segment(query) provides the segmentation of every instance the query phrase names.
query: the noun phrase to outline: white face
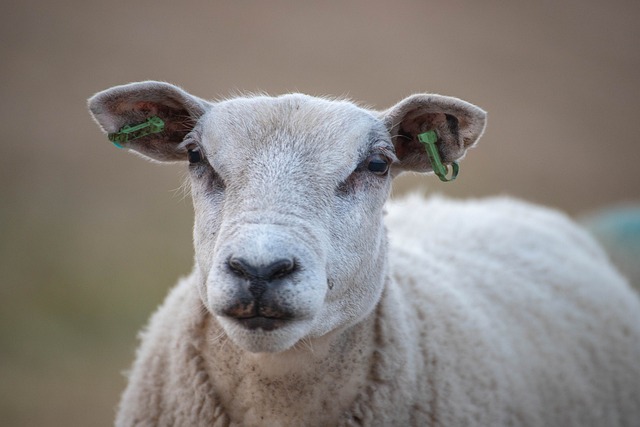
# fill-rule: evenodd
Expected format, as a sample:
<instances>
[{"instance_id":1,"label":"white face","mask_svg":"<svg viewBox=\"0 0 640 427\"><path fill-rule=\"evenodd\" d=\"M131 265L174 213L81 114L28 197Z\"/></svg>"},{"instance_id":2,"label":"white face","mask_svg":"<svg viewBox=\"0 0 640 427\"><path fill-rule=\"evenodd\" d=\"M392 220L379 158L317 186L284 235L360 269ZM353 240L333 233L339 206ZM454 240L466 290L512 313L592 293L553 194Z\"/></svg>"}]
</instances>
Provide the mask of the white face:
<instances>
[{"instance_id":1,"label":"white face","mask_svg":"<svg viewBox=\"0 0 640 427\"><path fill-rule=\"evenodd\" d=\"M390 189L389 165L393 162L394 175L403 171L430 172L432 165L418 136L425 131L435 131L441 160L446 164L462 159L467 149L474 145L484 130L486 113L478 107L455 98L431 94L414 94L381 113L375 113L341 101L330 101L302 95L242 98L212 104L168 83L149 81L113 87L90 97L88 107L105 133L123 138L118 145L159 161L183 161L189 158L195 214L194 235L197 273L202 301L235 343L250 352L276 352L286 350L302 339L322 336L334 330L352 325L370 313L380 298L386 274L386 240L381 212ZM165 123L160 130L130 135L123 127L143 125L154 115Z\"/></svg>"},{"instance_id":2,"label":"white face","mask_svg":"<svg viewBox=\"0 0 640 427\"><path fill-rule=\"evenodd\" d=\"M386 270L386 240L382 218L383 205L389 193L391 179L387 169L395 158L389 134L383 123L372 113L346 102L330 101L299 95L278 97L240 98L216 104L202 118L182 144L190 151L190 172L195 210L194 240L201 298L235 344L251 352L278 352L288 349L303 338L321 336L335 329L352 325L368 314L379 300Z\"/></svg>"}]
</instances>

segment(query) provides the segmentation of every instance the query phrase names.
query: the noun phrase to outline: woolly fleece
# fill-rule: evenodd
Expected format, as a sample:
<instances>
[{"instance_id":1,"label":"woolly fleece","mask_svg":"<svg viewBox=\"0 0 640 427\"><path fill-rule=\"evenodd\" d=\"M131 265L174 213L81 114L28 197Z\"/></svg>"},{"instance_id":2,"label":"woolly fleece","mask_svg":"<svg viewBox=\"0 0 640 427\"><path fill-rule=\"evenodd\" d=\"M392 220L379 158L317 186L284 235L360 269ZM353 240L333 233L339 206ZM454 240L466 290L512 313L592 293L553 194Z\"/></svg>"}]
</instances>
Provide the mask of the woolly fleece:
<instances>
[{"instance_id":1,"label":"woolly fleece","mask_svg":"<svg viewBox=\"0 0 640 427\"><path fill-rule=\"evenodd\" d=\"M461 202L438 198L424 199L416 195L387 205L390 268L382 296L373 313L355 326L328 335L325 346L305 347L303 343L283 353L255 355L255 364L273 364L268 378L250 370L249 362L238 360L242 350L225 337L218 324L203 306L193 275L180 281L151 320L145 332L120 405L116 426L189 426L274 425L267 415L289 405L289 418L279 418L279 425L465 426L638 426L640 422L640 301L592 238L561 214L507 198ZM238 401L253 402L240 420L226 408ZM220 395L219 384L232 379L237 395ZM296 363L311 363L308 370L300 368ZM285 361L279 369L278 358Z\"/></svg>"}]
</instances>

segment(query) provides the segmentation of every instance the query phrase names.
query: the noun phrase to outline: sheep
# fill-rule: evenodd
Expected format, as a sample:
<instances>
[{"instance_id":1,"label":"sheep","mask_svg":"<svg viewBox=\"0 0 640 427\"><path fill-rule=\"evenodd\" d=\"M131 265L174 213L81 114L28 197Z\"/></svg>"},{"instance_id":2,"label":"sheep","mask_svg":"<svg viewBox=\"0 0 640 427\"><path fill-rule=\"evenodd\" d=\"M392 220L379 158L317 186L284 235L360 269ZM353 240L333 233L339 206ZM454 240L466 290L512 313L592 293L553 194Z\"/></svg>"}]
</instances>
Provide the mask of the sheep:
<instances>
[{"instance_id":1,"label":"sheep","mask_svg":"<svg viewBox=\"0 0 640 427\"><path fill-rule=\"evenodd\" d=\"M259 95L208 102L166 82L141 82L113 87L89 99L90 113L114 143L156 161L181 161L188 164L195 218L193 233L195 256L193 272L174 287L146 327L115 419L118 426L636 426L640 424L640 301L594 240L560 212L507 198L463 201L415 196L388 203L392 178L406 172L431 173L432 165L418 136L434 130L443 166L460 160L484 133L486 112L457 98L428 94L412 95L382 113L347 101L292 94L275 97Z\"/></svg>"}]
</instances>

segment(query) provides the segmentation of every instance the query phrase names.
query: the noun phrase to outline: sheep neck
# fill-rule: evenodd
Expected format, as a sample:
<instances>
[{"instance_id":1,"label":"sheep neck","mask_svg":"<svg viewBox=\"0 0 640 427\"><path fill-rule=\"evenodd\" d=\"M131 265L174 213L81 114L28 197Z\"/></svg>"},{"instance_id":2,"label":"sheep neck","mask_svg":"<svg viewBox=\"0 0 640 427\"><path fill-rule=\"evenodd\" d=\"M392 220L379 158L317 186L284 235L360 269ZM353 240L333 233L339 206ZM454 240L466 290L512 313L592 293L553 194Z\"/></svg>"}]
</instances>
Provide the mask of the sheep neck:
<instances>
[{"instance_id":1,"label":"sheep neck","mask_svg":"<svg viewBox=\"0 0 640 427\"><path fill-rule=\"evenodd\" d=\"M217 398L234 424L249 426L256 425L306 425L312 420L320 425L335 425L344 413L348 411L360 392L364 387L371 370L375 345L375 317L373 313L353 327L300 343L290 350L276 354L254 354L246 352L228 341L209 346L204 358L209 377L215 386ZM218 337L222 331L215 320L209 316L206 337Z\"/></svg>"}]
</instances>

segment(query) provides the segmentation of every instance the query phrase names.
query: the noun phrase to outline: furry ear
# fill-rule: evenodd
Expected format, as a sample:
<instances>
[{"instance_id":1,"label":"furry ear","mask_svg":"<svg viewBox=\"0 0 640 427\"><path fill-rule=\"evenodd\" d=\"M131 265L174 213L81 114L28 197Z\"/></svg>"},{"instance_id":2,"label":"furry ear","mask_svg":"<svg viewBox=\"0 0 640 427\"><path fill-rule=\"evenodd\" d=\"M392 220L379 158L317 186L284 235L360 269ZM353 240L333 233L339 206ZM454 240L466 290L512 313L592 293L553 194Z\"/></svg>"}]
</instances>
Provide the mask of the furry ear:
<instances>
[{"instance_id":1,"label":"furry ear","mask_svg":"<svg viewBox=\"0 0 640 427\"><path fill-rule=\"evenodd\" d=\"M406 98L391 108L381 113L382 118L390 132L399 162L394 164L392 171L396 175L404 171L428 172L433 170L424 146L417 138L420 133L435 130L438 137L437 146L443 163L448 164L462 158L468 149L473 146L483 133L486 121L486 112L476 106L456 98L429 94L418 94Z\"/></svg>"},{"instance_id":2,"label":"furry ear","mask_svg":"<svg viewBox=\"0 0 640 427\"><path fill-rule=\"evenodd\" d=\"M178 147L184 138L193 128L200 117L210 108L212 104L192 95L173 85L161 82L147 81L114 87L98 93L88 100L88 107L94 119L106 133L114 133L120 131L124 125L134 126L143 123L151 117L156 116L163 120L164 126L162 131L137 138L122 144L125 148L132 149L150 158L161 161L174 161L186 159L187 155L186 149Z\"/></svg>"}]
</instances>

